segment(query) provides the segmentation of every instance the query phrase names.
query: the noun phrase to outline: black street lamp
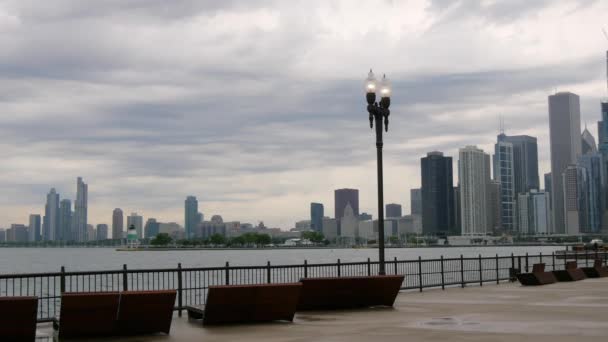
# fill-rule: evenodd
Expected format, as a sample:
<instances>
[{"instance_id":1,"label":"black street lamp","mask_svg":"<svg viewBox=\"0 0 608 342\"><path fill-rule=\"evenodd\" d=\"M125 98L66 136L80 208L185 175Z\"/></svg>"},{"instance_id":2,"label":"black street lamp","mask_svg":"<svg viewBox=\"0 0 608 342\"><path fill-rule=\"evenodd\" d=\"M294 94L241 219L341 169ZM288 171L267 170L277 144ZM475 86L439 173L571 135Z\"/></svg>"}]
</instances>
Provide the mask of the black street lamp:
<instances>
[{"instance_id":1,"label":"black street lamp","mask_svg":"<svg viewBox=\"0 0 608 342\"><path fill-rule=\"evenodd\" d=\"M379 91L381 98L379 103L376 102L376 92L378 84L371 69L365 82L366 99L368 104L367 108L369 115L370 127L373 128L374 120L376 124L377 169L378 185L378 232L379 254L379 275L386 275L385 269L384 222L383 185L383 170L382 153L383 141L382 122L384 121L385 130L388 131L388 118L390 114L389 105L390 107L391 84L384 74L379 86Z\"/></svg>"}]
</instances>

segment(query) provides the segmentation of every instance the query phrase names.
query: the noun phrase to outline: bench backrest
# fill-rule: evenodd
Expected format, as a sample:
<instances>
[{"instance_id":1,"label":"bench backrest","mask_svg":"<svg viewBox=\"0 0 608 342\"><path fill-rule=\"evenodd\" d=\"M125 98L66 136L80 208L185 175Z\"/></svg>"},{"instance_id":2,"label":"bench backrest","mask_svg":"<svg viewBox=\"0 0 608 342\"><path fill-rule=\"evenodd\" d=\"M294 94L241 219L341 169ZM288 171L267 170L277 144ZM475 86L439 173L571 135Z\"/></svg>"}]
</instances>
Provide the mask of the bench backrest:
<instances>
[{"instance_id":1,"label":"bench backrest","mask_svg":"<svg viewBox=\"0 0 608 342\"><path fill-rule=\"evenodd\" d=\"M389 275L385 276L346 277L328 278L310 278L300 279L303 285L302 292L298 306L298 310L333 309L338 309L377 306L393 306L395 300L404 279L404 275Z\"/></svg>"},{"instance_id":2,"label":"bench backrest","mask_svg":"<svg viewBox=\"0 0 608 342\"><path fill-rule=\"evenodd\" d=\"M532 273L540 273L545 271L545 264L543 263L536 263L538 264L534 264L533 267Z\"/></svg>"},{"instance_id":3,"label":"bench backrest","mask_svg":"<svg viewBox=\"0 0 608 342\"><path fill-rule=\"evenodd\" d=\"M203 324L207 325L236 323L259 322L278 320L293 320L302 287L301 283L285 283L281 284L230 285L226 286L209 286L204 312Z\"/></svg>"},{"instance_id":4,"label":"bench backrest","mask_svg":"<svg viewBox=\"0 0 608 342\"><path fill-rule=\"evenodd\" d=\"M594 268L601 268L603 263L601 259L595 259L594 264Z\"/></svg>"},{"instance_id":5,"label":"bench backrest","mask_svg":"<svg viewBox=\"0 0 608 342\"><path fill-rule=\"evenodd\" d=\"M99 293L62 293L60 316L60 324L59 337L106 336L113 334L115 327L115 321L118 309L120 292L103 292Z\"/></svg>"},{"instance_id":6,"label":"bench backrest","mask_svg":"<svg viewBox=\"0 0 608 342\"><path fill-rule=\"evenodd\" d=\"M576 261L568 261L566 264L566 270L575 269L577 269L578 268L577 263Z\"/></svg>"},{"instance_id":7,"label":"bench backrest","mask_svg":"<svg viewBox=\"0 0 608 342\"><path fill-rule=\"evenodd\" d=\"M157 291L125 291L121 293L117 319L117 331L119 335L130 335L162 332L168 334L170 330L175 302L176 294L176 290L159 290Z\"/></svg>"},{"instance_id":8,"label":"bench backrest","mask_svg":"<svg viewBox=\"0 0 608 342\"><path fill-rule=\"evenodd\" d=\"M38 297L0 297L0 341L35 341L37 317Z\"/></svg>"}]
</instances>

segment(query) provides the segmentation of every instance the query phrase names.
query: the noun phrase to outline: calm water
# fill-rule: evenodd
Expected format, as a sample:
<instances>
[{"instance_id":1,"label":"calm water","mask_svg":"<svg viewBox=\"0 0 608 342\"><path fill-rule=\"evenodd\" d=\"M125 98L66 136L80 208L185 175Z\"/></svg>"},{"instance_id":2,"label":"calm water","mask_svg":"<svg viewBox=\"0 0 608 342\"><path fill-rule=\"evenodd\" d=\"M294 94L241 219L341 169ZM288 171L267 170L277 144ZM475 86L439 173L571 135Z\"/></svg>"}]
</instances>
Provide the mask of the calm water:
<instances>
[{"instance_id":1,"label":"calm water","mask_svg":"<svg viewBox=\"0 0 608 342\"><path fill-rule=\"evenodd\" d=\"M377 261L378 255L377 249L308 249L254 250L220 250L184 251L119 252L112 248L0 248L0 274L50 272L59 271L61 266L66 266L66 271L87 270L111 270L120 269L124 263L131 269L154 268L174 268L181 262L183 267L223 267L228 260L232 266L265 265L267 260L276 265L301 264L306 260L310 263L333 263L339 259L343 262L365 261L369 258ZM551 246L541 247L477 247L455 248L392 248L386 250L386 258L391 260L395 257L400 260L416 259L420 256L424 259L444 257L457 257L461 255L470 257L479 255L486 256L506 256L512 254L550 254L554 251L563 250L564 247Z\"/></svg>"}]
</instances>

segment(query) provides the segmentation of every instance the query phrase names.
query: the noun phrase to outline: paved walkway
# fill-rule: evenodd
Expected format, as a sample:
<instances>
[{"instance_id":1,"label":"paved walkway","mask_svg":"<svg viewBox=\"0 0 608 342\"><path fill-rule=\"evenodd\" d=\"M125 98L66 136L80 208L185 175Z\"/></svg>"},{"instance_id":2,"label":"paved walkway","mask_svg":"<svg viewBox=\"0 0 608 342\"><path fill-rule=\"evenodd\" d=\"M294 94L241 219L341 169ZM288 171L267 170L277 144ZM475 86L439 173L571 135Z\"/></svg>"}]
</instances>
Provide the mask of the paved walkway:
<instances>
[{"instance_id":1,"label":"paved walkway","mask_svg":"<svg viewBox=\"0 0 608 342\"><path fill-rule=\"evenodd\" d=\"M452 288L445 290L428 290L422 293L414 292L403 292L399 295L394 309L382 308L348 311L302 313L297 315L294 323L277 323L207 328L183 318L174 318L170 336L153 336L119 339L123 341L289 341L343 341L347 342L366 341L384 342L389 341L519 341L589 341L605 340L608 335L608 278L587 280L571 283L560 283L539 287L522 287L518 284L486 285L482 287ZM39 325L39 334L48 336L50 331L48 326Z\"/></svg>"}]
</instances>

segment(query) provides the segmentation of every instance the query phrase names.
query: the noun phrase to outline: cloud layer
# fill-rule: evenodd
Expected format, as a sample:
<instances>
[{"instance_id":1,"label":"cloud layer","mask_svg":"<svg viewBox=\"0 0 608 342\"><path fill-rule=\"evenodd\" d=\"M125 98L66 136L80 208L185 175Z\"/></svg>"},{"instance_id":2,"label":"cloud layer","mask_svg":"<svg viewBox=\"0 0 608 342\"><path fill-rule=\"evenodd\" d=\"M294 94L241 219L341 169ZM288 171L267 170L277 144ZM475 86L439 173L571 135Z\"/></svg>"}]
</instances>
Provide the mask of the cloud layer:
<instances>
[{"instance_id":1,"label":"cloud layer","mask_svg":"<svg viewBox=\"0 0 608 342\"><path fill-rule=\"evenodd\" d=\"M360 188L362 211L376 212L375 138L369 129L361 82L370 66L389 75L395 85L389 134L385 136L385 201L409 205L409 188L420 186L419 158L434 149L456 157L458 147L475 144L490 152L498 129L498 115L504 116L508 134L530 134L538 137L542 173L549 169L547 96L557 90L571 90L582 97L582 116L595 135L600 99L606 96L605 51L608 46L600 31L608 9L606 1L386 1L137 1L107 1L96 3L66 0L49 2L0 0L0 192L0 227L27 220L28 213L43 213L45 194L53 186L65 197L74 198L76 176L83 176L89 184L89 216L92 223L109 223L114 206L162 220L183 222L183 201L187 195L197 195L205 217L220 213L226 220L259 221L286 229L309 215L309 202L321 201L332 214L334 188L351 187Z\"/></svg>"}]
</instances>

